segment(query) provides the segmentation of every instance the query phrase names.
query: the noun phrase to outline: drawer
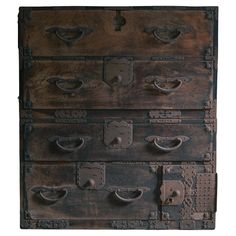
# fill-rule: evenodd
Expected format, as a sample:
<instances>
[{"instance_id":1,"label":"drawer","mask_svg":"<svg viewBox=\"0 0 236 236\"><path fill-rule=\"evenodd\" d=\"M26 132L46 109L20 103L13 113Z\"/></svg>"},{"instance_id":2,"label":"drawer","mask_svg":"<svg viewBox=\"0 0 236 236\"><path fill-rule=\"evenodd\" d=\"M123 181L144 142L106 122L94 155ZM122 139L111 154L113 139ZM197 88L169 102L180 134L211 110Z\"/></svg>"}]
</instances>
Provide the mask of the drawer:
<instances>
[{"instance_id":1,"label":"drawer","mask_svg":"<svg viewBox=\"0 0 236 236\"><path fill-rule=\"evenodd\" d=\"M207 48L211 47L213 43L213 18L209 17L209 13L214 15L213 11L208 12L200 9L180 10L176 9L171 11L162 9L158 10L116 10L108 9L102 10L96 9L84 10L76 9L78 10L63 9L53 10L25 9L26 14L22 8L22 14L26 15L24 24L20 29L22 43L24 48L29 48L33 56L77 56L120 55L143 56L169 56L194 57L203 58Z\"/></svg>"},{"instance_id":2,"label":"drawer","mask_svg":"<svg viewBox=\"0 0 236 236\"><path fill-rule=\"evenodd\" d=\"M24 156L25 160L42 161L204 161L211 153L213 149L213 145L214 133L208 131L204 124L134 124L129 120L117 121L111 120L107 120L103 123L65 124L44 124L40 123L24 126L23 134L25 147L24 150Z\"/></svg>"},{"instance_id":3,"label":"drawer","mask_svg":"<svg viewBox=\"0 0 236 236\"><path fill-rule=\"evenodd\" d=\"M157 211L157 202L155 194L155 190L157 185L157 179L155 174L150 172L149 165L135 164L136 165L115 164L89 163L80 164L46 165L33 164L30 173L26 173L25 181L28 203L28 210L33 220L34 219L97 219L101 220L106 219L148 219L149 215L151 211Z\"/></svg>"},{"instance_id":4,"label":"drawer","mask_svg":"<svg viewBox=\"0 0 236 236\"><path fill-rule=\"evenodd\" d=\"M24 71L24 93L23 98L25 104L31 104L32 108L37 109L66 108L93 109L204 109L208 101L213 99L213 63L209 61L208 62L154 61L134 61L130 58L104 58L104 60L58 61L34 61L31 68Z\"/></svg>"},{"instance_id":5,"label":"drawer","mask_svg":"<svg viewBox=\"0 0 236 236\"><path fill-rule=\"evenodd\" d=\"M212 173L211 166L197 165L166 165L154 163L140 163L78 163L58 165L52 164L51 165L25 163L24 185L25 203L23 206L32 227L45 228L57 228L59 224L66 228L73 228L78 223L77 220L91 220L96 227L100 224L108 228L121 228L126 226L126 220L136 220L136 223L131 221L128 227L153 229L165 226L161 222L175 221L180 223L178 227L173 225L171 227L184 229L203 228L203 222L214 220L215 204L216 174ZM215 226L211 224L207 226L211 228ZM84 223L82 227L86 227Z\"/></svg>"}]
</instances>

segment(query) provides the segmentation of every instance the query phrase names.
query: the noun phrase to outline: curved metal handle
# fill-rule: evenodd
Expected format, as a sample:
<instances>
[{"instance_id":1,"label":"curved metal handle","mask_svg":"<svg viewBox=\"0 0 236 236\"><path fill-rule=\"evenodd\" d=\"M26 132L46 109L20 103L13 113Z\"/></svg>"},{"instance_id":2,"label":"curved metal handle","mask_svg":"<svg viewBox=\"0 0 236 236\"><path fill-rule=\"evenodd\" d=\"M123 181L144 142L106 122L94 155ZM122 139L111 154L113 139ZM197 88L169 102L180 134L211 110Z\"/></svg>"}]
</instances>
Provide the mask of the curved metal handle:
<instances>
[{"instance_id":1,"label":"curved metal handle","mask_svg":"<svg viewBox=\"0 0 236 236\"><path fill-rule=\"evenodd\" d=\"M167 94L170 93L174 92L179 89L180 89L183 83L182 80L178 79L174 81L172 81L176 83L176 86L172 88L166 88L162 87L159 85L160 81L156 80L153 81L153 84L155 88L156 89L161 93Z\"/></svg>"},{"instance_id":2,"label":"curved metal handle","mask_svg":"<svg viewBox=\"0 0 236 236\"><path fill-rule=\"evenodd\" d=\"M136 201L142 197L144 192L142 189L138 189L134 191L131 192L136 192L137 194L135 197L131 198L126 198L119 195L119 192L123 192L119 190L119 189L115 191L114 194L116 198L122 202L126 203L130 203Z\"/></svg>"},{"instance_id":3,"label":"curved metal handle","mask_svg":"<svg viewBox=\"0 0 236 236\"><path fill-rule=\"evenodd\" d=\"M155 148L159 150L164 152L168 152L173 151L181 147L183 143L189 140L189 137L185 136L167 137L153 136L149 136L144 139L147 141L153 144ZM174 143L175 144L170 147L168 146L162 146L164 145L159 143L163 142L167 142L165 141Z\"/></svg>"},{"instance_id":4,"label":"curved metal handle","mask_svg":"<svg viewBox=\"0 0 236 236\"><path fill-rule=\"evenodd\" d=\"M53 204L60 200L65 198L67 196L68 192L68 190L64 188L54 188L41 187L37 187L32 189L32 191L36 193L38 197L46 203L49 204ZM50 193L50 197L45 194Z\"/></svg>"},{"instance_id":5,"label":"curved metal handle","mask_svg":"<svg viewBox=\"0 0 236 236\"><path fill-rule=\"evenodd\" d=\"M178 136L175 140L177 144L171 147L167 147L161 146L162 145L158 144L158 140L157 138L153 140L154 145L158 150L166 152L173 151L179 148L180 148L183 143L183 140L179 137Z\"/></svg>"},{"instance_id":6,"label":"curved metal handle","mask_svg":"<svg viewBox=\"0 0 236 236\"><path fill-rule=\"evenodd\" d=\"M54 33L58 39L62 40L65 43L69 45L73 45L74 44L81 39L86 35L87 35L92 32L93 32L93 30L87 27L74 27L70 28L58 27L51 27L47 29L46 28L46 32Z\"/></svg>"},{"instance_id":7,"label":"curved metal handle","mask_svg":"<svg viewBox=\"0 0 236 236\"><path fill-rule=\"evenodd\" d=\"M162 42L163 43L168 44L173 43L182 36L183 33L189 31L185 28L187 27L172 27L166 26L168 27L157 27L145 28L144 31L148 33L150 33L151 32L155 39L156 39Z\"/></svg>"},{"instance_id":8,"label":"curved metal handle","mask_svg":"<svg viewBox=\"0 0 236 236\"><path fill-rule=\"evenodd\" d=\"M162 29L156 28L158 29L153 30L153 34L155 38L166 44L169 44L174 42L179 38L182 36L182 31L179 29L178 28L174 29Z\"/></svg>"},{"instance_id":9,"label":"curved metal handle","mask_svg":"<svg viewBox=\"0 0 236 236\"><path fill-rule=\"evenodd\" d=\"M81 137L58 137L55 141L57 147L62 150L68 152L75 152L79 150L83 147L85 143L85 139ZM72 143L73 145L76 141L77 143L77 145L73 147L70 147Z\"/></svg>"},{"instance_id":10,"label":"curved metal handle","mask_svg":"<svg viewBox=\"0 0 236 236\"><path fill-rule=\"evenodd\" d=\"M84 82L80 79L64 79L60 77L52 77L47 80L47 81L52 84L55 84L57 88L63 91L63 92L70 93L78 93L83 86L84 86ZM70 88L66 87L66 85L71 85L68 87L73 86Z\"/></svg>"}]
</instances>

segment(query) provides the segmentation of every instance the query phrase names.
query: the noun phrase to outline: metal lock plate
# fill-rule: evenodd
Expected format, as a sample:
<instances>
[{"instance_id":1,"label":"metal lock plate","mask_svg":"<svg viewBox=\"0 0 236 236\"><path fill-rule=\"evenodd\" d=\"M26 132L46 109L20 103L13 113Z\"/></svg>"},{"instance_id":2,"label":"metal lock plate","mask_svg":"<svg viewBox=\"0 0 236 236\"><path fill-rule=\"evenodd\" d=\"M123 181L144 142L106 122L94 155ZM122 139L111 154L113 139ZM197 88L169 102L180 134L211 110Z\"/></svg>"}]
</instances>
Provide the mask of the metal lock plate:
<instances>
[{"instance_id":1,"label":"metal lock plate","mask_svg":"<svg viewBox=\"0 0 236 236\"><path fill-rule=\"evenodd\" d=\"M132 82L133 78L133 63L132 58L106 58L104 61L104 80L108 85L113 86L123 86L127 85Z\"/></svg>"},{"instance_id":2,"label":"metal lock plate","mask_svg":"<svg viewBox=\"0 0 236 236\"><path fill-rule=\"evenodd\" d=\"M118 149L127 148L132 144L133 140L133 128L132 121L106 121L104 127L104 142L109 148Z\"/></svg>"},{"instance_id":3,"label":"metal lock plate","mask_svg":"<svg viewBox=\"0 0 236 236\"><path fill-rule=\"evenodd\" d=\"M83 189L98 189L102 188L105 184L105 164L101 163L83 163L77 166L77 184Z\"/></svg>"},{"instance_id":4,"label":"metal lock plate","mask_svg":"<svg viewBox=\"0 0 236 236\"><path fill-rule=\"evenodd\" d=\"M183 201L185 196L185 191L183 183L181 181L173 180L165 180L164 179L163 184L160 189L161 193L160 197L162 202L162 205L178 205L182 204Z\"/></svg>"}]
</instances>

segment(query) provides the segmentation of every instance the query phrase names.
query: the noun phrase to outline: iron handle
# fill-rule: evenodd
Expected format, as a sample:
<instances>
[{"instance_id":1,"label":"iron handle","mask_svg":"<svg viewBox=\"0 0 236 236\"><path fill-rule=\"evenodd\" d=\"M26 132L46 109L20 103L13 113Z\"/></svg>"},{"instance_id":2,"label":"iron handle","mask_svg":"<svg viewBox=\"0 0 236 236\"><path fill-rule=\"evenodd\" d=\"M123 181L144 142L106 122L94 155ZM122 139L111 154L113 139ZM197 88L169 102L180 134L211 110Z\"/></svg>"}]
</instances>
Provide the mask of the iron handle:
<instances>
[{"instance_id":1,"label":"iron handle","mask_svg":"<svg viewBox=\"0 0 236 236\"><path fill-rule=\"evenodd\" d=\"M68 190L64 188L54 188L40 187L37 187L32 189L32 191L36 193L38 197L39 198L44 202L47 204L53 204L60 200L65 198L67 196L68 192ZM46 193L50 193L52 196L46 196Z\"/></svg>"},{"instance_id":2,"label":"iron handle","mask_svg":"<svg viewBox=\"0 0 236 236\"><path fill-rule=\"evenodd\" d=\"M136 196L132 198L127 198L123 197L118 193L123 192L118 189L115 192L114 190L114 194L117 199L122 202L126 203L130 203L138 200L142 197L144 192L143 189L138 189L134 191L138 194ZM132 192L134 192L133 190Z\"/></svg>"},{"instance_id":3,"label":"iron handle","mask_svg":"<svg viewBox=\"0 0 236 236\"><path fill-rule=\"evenodd\" d=\"M168 152L176 150L180 148L184 142L188 141L189 139L189 137L185 136L167 137L151 136L150 136L146 138L146 141L153 143L154 147L158 150L165 152ZM170 147L161 145L161 142L171 142L175 144Z\"/></svg>"},{"instance_id":4,"label":"iron handle","mask_svg":"<svg viewBox=\"0 0 236 236\"><path fill-rule=\"evenodd\" d=\"M172 43L176 41L177 39L181 37L182 33L182 31L178 29L176 29L172 31L169 31L165 34L167 35L161 35L161 32L157 29L153 31L153 34L155 38L166 44Z\"/></svg>"},{"instance_id":5,"label":"iron handle","mask_svg":"<svg viewBox=\"0 0 236 236\"><path fill-rule=\"evenodd\" d=\"M83 86L84 86L84 82L80 79L77 78L73 79L64 79L60 77L52 77L47 80L47 81L52 84L55 84L57 88L63 91L63 92L70 93L78 93ZM65 86L69 84L71 86L73 87L69 88Z\"/></svg>"},{"instance_id":6,"label":"iron handle","mask_svg":"<svg viewBox=\"0 0 236 236\"><path fill-rule=\"evenodd\" d=\"M166 94L175 92L176 90L180 89L183 83L182 80L178 79L172 82L176 83L175 87L171 88L165 88L160 86L159 83L160 83L158 80L154 80L153 83L154 88L159 92L162 93Z\"/></svg>"},{"instance_id":7,"label":"iron handle","mask_svg":"<svg viewBox=\"0 0 236 236\"><path fill-rule=\"evenodd\" d=\"M156 39L162 42L162 43L169 44L173 43L182 36L185 31L186 33L186 28L184 27L152 27L150 28L145 28L144 31L148 33L150 33L151 32L155 39Z\"/></svg>"},{"instance_id":8,"label":"iron handle","mask_svg":"<svg viewBox=\"0 0 236 236\"><path fill-rule=\"evenodd\" d=\"M154 145L158 150L166 152L173 151L181 147L181 146L183 142L184 141L180 138L176 138L177 144L172 147L168 147L160 146L162 145L158 144L158 140L157 139L153 139L155 140L153 141Z\"/></svg>"},{"instance_id":9,"label":"iron handle","mask_svg":"<svg viewBox=\"0 0 236 236\"><path fill-rule=\"evenodd\" d=\"M57 136L49 138L49 141L54 142L55 142L56 146L61 150L67 152L75 152L81 149L82 149L85 144L85 137L64 137ZM70 146L73 145L73 147Z\"/></svg>"},{"instance_id":10,"label":"iron handle","mask_svg":"<svg viewBox=\"0 0 236 236\"><path fill-rule=\"evenodd\" d=\"M93 29L86 27L74 27L70 28L60 27L51 27L45 30L47 31L45 32L54 33L59 40L61 40L68 45L72 45L76 43L77 41L81 40L84 36L89 34L94 31L93 30Z\"/></svg>"},{"instance_id":11,"label":"iron handle","mask_svg":"<svg viewBox=\"0 0 236 236\"><path fill-rule=\"evenodd\" d=\"M81 142L81 143L75 147L72 148L64 146L62 144L61 145L59 140L60 139L56 140L56 144L61 150L69 152L74 152L80 150L83 146L85 142L83 138L80 138Z\"/></svg>"}]
</instances>

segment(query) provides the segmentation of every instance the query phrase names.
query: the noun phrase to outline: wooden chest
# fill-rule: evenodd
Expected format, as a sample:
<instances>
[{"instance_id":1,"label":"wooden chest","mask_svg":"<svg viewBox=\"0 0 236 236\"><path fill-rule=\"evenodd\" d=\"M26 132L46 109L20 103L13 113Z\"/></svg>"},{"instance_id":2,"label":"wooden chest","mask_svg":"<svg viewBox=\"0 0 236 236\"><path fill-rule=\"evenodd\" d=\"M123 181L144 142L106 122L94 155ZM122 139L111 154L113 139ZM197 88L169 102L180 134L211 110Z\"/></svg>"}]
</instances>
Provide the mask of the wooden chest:
<instances>
[{"instance_id":1,"label":"wooden chest","mask_svg":"<svg viewBox=\"0 0 236 236\"><path fill-rule=\"evenodd\" d=\"M121 7L117 8L91 7L21 7L19 13L20 112L21 214L21 228L63 229L68 228L149 229L215 229L216 198L216 104L218 7Z\"/></svg>"}]
</instances>

